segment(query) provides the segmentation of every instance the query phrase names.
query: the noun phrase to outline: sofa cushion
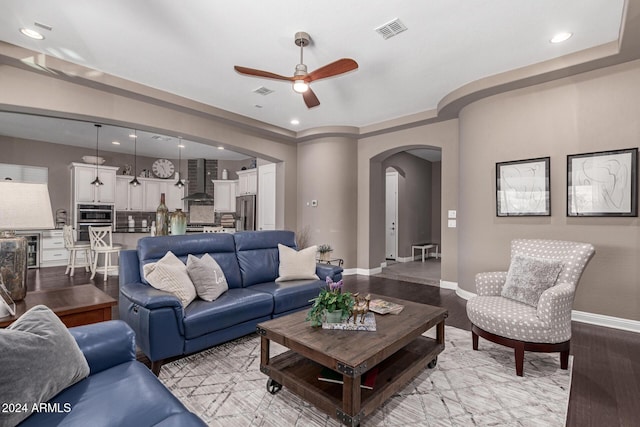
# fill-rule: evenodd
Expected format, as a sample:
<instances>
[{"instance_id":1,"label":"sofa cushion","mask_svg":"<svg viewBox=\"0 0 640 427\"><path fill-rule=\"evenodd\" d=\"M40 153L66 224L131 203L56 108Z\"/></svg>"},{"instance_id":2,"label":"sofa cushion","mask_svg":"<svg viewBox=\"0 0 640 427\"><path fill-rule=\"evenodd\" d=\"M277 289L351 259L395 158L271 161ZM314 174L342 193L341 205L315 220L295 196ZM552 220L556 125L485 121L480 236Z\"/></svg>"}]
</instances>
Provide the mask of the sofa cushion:
<instances>
[{"instance_id":1,"label":"sofa cushion","mask_svg":"<svg viewBox=\"0 0 640 427\"><path fill-rule=\"evenodd\" d=\"M130 361L90 376L65 390L50 401L50 403L59 403L61 411L35 414L24 422L21 427L64 425L69 426L152 426L177 416L182 418L181 426L204 426L203 422L190 414L183 405L155 376L147 367L137 361ZM64 411L65 403L72 409L68 412Z\"/></svg>"},{"instance_id":2,"label":"sofa cushion","mask_svg":"<svg viewBox=\"0 0 640 427\"><path fill-rule=\"evenodd\" d=\"M563 267L563 262L561 261L537 258L523 255L515 255L512 259L507 275L505 284L501 293L503 297L508 298L536 307L543 292L555 284L558 277Z\"/></svg>"},{"instance_id":3,"label":"sofa cushion","mask_svg":"<svg viewBox=\"0 0 640 427\"><path fill-rule=\"evenodd\" d=\"M228 285L222 269L219 265L209 254L205 254L200 258L190 254L187 261L187 271L196 289L197 295L202 299L206 301L212 301L216 299L223 293L228 290Z\"/></svg>"},{"instance_id":4,"label":"sofa cushion","mask_svg":"<svg viewBox=\"0 0 640 427\"><path fill-rule=\"evenodd\" d=\"M149 263L144 266L144 276L150 285L157 289L168 292L176 296L180 301L183 307L189 305L196 297L196 290L188 274L186 265L169 250L163 258L156 262Z\"/></svg>"},{"instance_id":5,"label":"sofa cushion","mask_svg":"<svg viewBox=\"0 0 640 427\"><path fill-rule=\"evenodd\" d=\"M279 255L277 245L282 244L291 248L296 248L295 237L293 231L275 230L268 230L266 231L252 231L238 232L233 234L237 252L238 261L242 278L242 285L245 287L254 285L259 283L272 282L279 276Z\"/></svg>"},{"instance_id":6,"label":"sofa cushion","mask_svg":"<svg viewBox=\"0 0 640 427\"><path fill-rule=\"evenodd\" d=\"M317 246L312 246L299 251L278 243L279 261L279 277L274 281L278 282L291 281L289 280L319 279L315 273L316 269L316 258Z\"/></svg>"},{"instance_id":7,"label":"sofa cushion","mask_svg":"<svg viewBox=\"0 0 640 427\"><path fill-rule=\"evenodd\" d=\"M137 247L141 275L144 283L149 284L144 279L144 273L143 268L146 263L159 261L170 249L185 265L189 254L200 257L206 253L210 254L222 268L229 287L234 288L242 287L242 280L235 250L235 242L232 234L224 233L197 233L184 235L148 237L139 239Z\"/></svg>"},{"instance_id":8,"label":"sofa cushion","mask_svg":"<svg viewBox=\"0 0 640 427\"><path fill-rule=\"evenodd\" d=\"M234 288L227 291L214 301L210 302L198 299L185 308L183 321L186 339L191 339L247 321L269 315L273 312L273 299L271 295L244 288Z\"/></svg>"},{"instance_id":9,"label":"sofa cushion","mask_svg":"<svg viewBox=\"0 0 640 427\"><path fill-rule=\"evenodd\" d=\"M74 339L60 319L48 308L41 304L30 309L5 329L0 329L0 348L2 352L0 367L0 394L2 403L27 404L26 411L0 411L0 425L15 425L30 415L34 404L44 403L66 388L88 376L90 371L86 360Z\"/></svg>"},{"instance_id":10,"label":"sofa cushion","mask_svg":"<svg viewBox=\"0 0 640 427\"><path fill-rule=\"evenodd\" d=\"M274 302L274 306L273 315L302 308L311 305L310 300L316 297L322 288L327 284L320 280L293 280L295 281L277 282L269 282L255 285L250 288L254 290L267 293L273 296Z\"/></svg>"}]
</instances>

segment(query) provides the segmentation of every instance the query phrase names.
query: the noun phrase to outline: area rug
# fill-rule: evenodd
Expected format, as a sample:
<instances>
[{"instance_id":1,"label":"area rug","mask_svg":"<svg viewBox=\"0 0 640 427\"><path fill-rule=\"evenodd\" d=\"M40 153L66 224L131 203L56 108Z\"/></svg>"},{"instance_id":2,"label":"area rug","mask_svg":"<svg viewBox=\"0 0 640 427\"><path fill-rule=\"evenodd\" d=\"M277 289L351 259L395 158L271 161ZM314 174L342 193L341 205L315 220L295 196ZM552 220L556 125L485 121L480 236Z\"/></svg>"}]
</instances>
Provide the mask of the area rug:
<instances>
[{"instance_id":1,"label":"area rug","mask_svg":"<svg viewBox=\"0 0 640 427\"><path fill-rule=\"evenodd\" d=\"M365 426L564 426L569 395L572 357L569 362L569 370L559 369L559 354L525 353L524 377L516 377L513 350L480 339L480 351L472 351L471 332L447 326L445 350L440 354L435 369L426 369L380 408L361 422ZM211 426L340 426L338 422L284 388L273 396L266 389L267 377L259 371L260 351L260 338L256 335L250 335L162 366L160 380L191 410ZM276 344L272 344L272 355L287 349ZM430 330L426 335L434 336Z\"/></svg>"}]
</instances>

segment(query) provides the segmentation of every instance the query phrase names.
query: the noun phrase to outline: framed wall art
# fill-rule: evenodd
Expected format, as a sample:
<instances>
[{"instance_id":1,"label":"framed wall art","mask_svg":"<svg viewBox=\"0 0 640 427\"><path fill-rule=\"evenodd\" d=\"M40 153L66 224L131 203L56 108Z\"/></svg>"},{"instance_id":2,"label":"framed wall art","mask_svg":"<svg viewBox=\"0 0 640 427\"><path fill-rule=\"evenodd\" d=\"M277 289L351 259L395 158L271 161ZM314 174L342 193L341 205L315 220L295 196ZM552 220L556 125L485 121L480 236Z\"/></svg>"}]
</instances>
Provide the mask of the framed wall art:
<instances>
[{"instance_id":1,"label":"framed wall art","mask_svg":"<svg viewBox=\"0 0 640 427\"><path fill-rule=\"evenodd\" d=\"M496 211L498 217L517 216L550 216L550 157L496 163Z\"/></svg>"},{"instance_id":2,"label":"framed wall art","mask_svg":"<svg viewBox=\"0 0 640 427\"><path fill-rule=\"evenodd\" d=\"M638 148L571 155L567 155L567 216L637 216L637 166Z\"/></svg>"}]
</instances>

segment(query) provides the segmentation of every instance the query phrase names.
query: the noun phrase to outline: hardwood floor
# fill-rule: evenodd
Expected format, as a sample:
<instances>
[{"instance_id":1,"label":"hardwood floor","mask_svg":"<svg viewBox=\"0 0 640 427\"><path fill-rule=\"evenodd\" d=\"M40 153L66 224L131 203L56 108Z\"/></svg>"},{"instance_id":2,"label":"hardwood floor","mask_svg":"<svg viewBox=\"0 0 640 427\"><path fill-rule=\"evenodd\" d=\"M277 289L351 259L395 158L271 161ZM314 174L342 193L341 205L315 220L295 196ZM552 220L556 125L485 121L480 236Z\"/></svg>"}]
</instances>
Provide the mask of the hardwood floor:
<instances>
[{"instance_id":1,"label":"hardwood floor","mask_svg":"<svg viewBox=\"0 0 640 427\"><path fill-rule=\"evenodd\" d=\"M640 334L574 322L572 326L572 338L571 353L574 357L567 422L567 426L608 426L636 426L639 412L637 403L640 397ZM471 326L466 314L466 301L460 298L452 291L428 285L372 276L344 276L345 289L354 292L373 293L406 299L447 308L450 312L445 324L470 331ZM90 280L90 275L82 270L77 270L73 278L64 275L64 266L29 271L28 278L29 290L42 289L91 283L113 297L118 299L118 278L112 276L105 282L101 276ZM114 307L113 318L118 318L117 307Z\"/></svg>"}]
</instances>

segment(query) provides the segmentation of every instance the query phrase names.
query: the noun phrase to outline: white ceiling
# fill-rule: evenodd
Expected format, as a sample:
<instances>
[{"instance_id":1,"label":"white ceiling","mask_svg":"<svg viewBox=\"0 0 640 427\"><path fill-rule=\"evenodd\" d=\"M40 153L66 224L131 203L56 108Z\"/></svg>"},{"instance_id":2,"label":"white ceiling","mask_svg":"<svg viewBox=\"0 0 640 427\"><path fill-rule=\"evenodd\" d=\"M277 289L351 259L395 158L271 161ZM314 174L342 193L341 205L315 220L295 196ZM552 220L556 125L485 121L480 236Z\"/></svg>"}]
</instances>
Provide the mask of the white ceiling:
<instances>
[{"instance_id":1,"label":"white ceiling","mask_svg":"<svg viewBox=\"0 0 640 427\"><path fill-rule=\"evenodd\" d=\"M617 40L620 32L624 0L403 0L395 1L295 0L229 1L193 0L186 2L171 0L138 1L122 0L98 1L74 0L3 0L0 4L0 40L43 53L293 131L340 125L360 127L434 109L442 98L457 88L484 77L544 61ZM322 104L307 110L300 95L286 82L244 76L234 72L233 65L239 65L291 76L299 59L299 49L292 40L297 31L308 31L313 42L304 50L304 61L311 71L343 57L353 58L360 65L358 70L337 77L313 82L312 87ZM409 29L385 41L374 29L397 18ZM21 26L40 30L46 38L41 41L30 40L18 31ZM572 31L574 36L562 44L550 44L549 39L559 31ZM260 85L275 90L272 94L264 96L253 93ZM51 32L37 28L35 22L51 26ZM300 125L291 125L291 119L299 119Z\"/></svg>"}]
</instances>

